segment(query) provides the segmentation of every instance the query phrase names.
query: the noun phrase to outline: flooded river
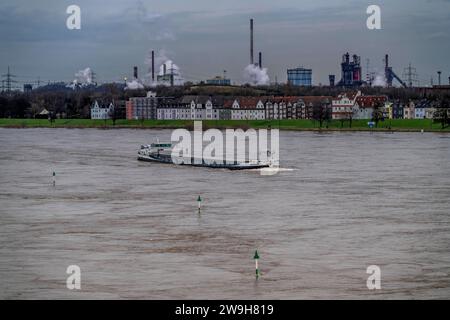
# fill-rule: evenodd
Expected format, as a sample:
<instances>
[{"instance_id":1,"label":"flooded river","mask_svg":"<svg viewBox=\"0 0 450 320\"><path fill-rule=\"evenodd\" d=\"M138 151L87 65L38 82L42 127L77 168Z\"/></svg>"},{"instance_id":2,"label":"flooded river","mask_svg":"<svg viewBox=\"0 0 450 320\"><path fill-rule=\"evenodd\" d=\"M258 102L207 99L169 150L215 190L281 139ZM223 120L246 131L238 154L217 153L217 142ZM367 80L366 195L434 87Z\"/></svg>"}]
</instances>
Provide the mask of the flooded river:
<instances>
[{"instance_id":1,"label":"flooded river","mask_svg":"<svg viewBox=\"0 0 450 320\"><path fill-rule=\"evenodd\" d=\"M450 298L450 135L426 133L341 133L281 132L280 159L282 167L292 169L273 176L262 176L253 171L238 172L137 162L136 153L138 145L153 142L154 137L169 139L170 130L20 129L0 129L0 299L34 299L38 298L83 299L121 298L128 299L385 299L435 299ZM66 285L68 265L78 265L81 269L81 290L67 290ZM381 268L381 290L368 291L366 268L374 264ZM255 282L254 249L259 251L262 277ZM201 215L197 211L197 196L204 198ZM56 187L52 186L52 171L56 171Z\"/></svg>"}]
</instances>

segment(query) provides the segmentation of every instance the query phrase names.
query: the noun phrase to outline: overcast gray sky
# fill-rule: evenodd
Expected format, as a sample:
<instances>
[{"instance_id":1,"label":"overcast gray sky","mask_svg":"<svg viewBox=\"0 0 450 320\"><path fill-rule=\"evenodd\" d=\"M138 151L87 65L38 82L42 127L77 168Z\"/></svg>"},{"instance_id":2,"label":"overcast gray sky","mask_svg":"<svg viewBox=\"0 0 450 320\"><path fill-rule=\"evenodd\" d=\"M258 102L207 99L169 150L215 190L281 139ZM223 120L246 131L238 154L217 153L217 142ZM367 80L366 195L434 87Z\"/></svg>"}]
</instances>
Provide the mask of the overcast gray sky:
<instances>
[{"instance_id":1,"label":"overcast gray sky","mask_svg":"<svg viewBox=\"0 0 450 320\"><path fill-rule=\"evenodd\" d=\"M225 69L234 82L243 81L243 69L249 62L249 18L255 18L255 53L263 51L263 65L268 67L271 80L286 81L286 71L288 67L303 66L313 68L314 84L328 82L328 74L336 74L339 79L341 55L347 51L361 55L365 74L365 62L368 57L373 68L381 71L384 54L389 53L392 66L399 76L410 61L416 67L423 84L429 84L431 75L437 78L436 71L441 70L446 84L450 75L450 0L390 0L384 1L338 0L231 0L223 1L203 0L127 1L113 0L95 1L91 0L2 0L0 4L0 72L5 74L8 64L19 81L50 80L70 81L78 70L90 67L95 71L100 82L119 80L131 75L133 65L138 65L142 73L147 68L144 63L148 50L162 50L179 66L184 77L189 80L201 80L220 74ZM369 4L378 4L382 10L382 30L368 30L366 26L366 10ZM66 9L71 3L81 6L82 30L67 30L66 25Z\"/></svg>"}]
</instances>

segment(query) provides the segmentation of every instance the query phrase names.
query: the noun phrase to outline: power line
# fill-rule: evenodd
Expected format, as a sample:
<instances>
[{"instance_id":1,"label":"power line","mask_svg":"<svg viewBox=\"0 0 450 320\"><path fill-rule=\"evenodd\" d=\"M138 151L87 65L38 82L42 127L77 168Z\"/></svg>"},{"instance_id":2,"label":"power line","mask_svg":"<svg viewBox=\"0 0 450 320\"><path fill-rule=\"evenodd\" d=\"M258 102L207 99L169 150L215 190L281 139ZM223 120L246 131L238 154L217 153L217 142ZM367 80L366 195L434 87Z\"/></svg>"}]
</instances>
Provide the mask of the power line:
<instances>
[{"instance_id":1,"label":"power line","mask_svg":"<svg viewBox=\"0 0 450 320\"><path fill-rule=\"evenodd\" d=\"M15 89L15 87L13 87L13 84L18 82L17 81L12 79L16 77L18 77L17 76L10 73L10 68L8 65L8 70L7 74L1 76L4 78L2 86L2 91L5 91L5 87L7 93L11 93L12 89ZM6 84L6 86L3 85Z\"/></svg>"},{"instance_id":2,"label":"power line","mask_svg":"<svg viewBox=\"0 0 450 320\"><path fill-rule=\"evenodd\" d=\"M410 62L407 68L404 68L403 75L404 76L402 76L405 82L407 83L408 87L412 87L417 86L419 85L418 76L416 68L412 67Z\"/></svg>"}]
</instances>

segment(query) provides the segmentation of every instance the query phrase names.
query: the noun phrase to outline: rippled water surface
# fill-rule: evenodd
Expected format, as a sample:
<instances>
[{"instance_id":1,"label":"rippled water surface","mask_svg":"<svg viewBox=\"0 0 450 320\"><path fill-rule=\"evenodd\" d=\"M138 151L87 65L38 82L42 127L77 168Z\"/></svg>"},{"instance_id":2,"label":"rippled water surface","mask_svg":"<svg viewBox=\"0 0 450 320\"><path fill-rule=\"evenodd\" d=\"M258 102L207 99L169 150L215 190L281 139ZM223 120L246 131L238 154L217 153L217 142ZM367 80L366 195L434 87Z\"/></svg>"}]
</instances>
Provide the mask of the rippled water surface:
<instances>
[{"instance_id":1,"label":"rippled water surface","mask_svg":"<svg viewBox=\"0 0 450 320\"><path fill-rule=\"evenodd\" d=\"M241 172L145 163L136 161L136 149L140 144L152 142L156 136L162 140L170 138L171 130L0 129L0 298L63 298L209 299L213 298L275 299L334 298L341 299L450 298L450 135L407 133L341 133L281 132L281 166L291 169L274 176L262 176L253 171ZM379 265L382 272L382 291L368 291L366 268L371 265ZM81 291L66 290L66 267L76 264L81 268ZM261 278L255 282L253 254L256 247L260 254ZM202 213L198 215L196 199L200 193L204 201ZM52 186L52 171L57 172L56 187Z\"/></svg>"}]
</instances>

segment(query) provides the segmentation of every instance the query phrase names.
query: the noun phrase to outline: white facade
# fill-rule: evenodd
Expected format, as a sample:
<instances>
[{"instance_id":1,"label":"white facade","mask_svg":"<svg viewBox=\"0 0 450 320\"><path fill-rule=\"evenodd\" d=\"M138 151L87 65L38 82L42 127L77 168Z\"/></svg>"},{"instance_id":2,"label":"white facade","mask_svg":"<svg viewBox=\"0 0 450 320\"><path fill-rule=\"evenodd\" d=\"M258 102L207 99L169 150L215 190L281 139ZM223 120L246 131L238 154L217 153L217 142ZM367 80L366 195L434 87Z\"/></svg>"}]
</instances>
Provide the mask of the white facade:
<instances>
[{"instance_id":1,"label":"white facade","mask_svg":"<svg viewBox=\"0 0 450 320\"><path fill-rule=\"evenodd\" d=\"M425 117L425 108L421 107L416 107L415 110L415 114L414 118L417 119L424 119Z\"/></svg>"},{"instance_id":2,"label":"white facade","mask_svg":"<svg viewBox=\"0 0 450 320\"><path fill-rule=\"evenodd\" d=\"M351 117L353 117L355 111L354 108L356 100L360 95L361 97L361 92L359 91L355 94L356 95L350 96L346 94L340 95L339 94L338 99L332 101L332 119L347 119Z\"/></svg>"},{"instance_id":3,"label":"white facade","mask_svg":"<svg viewBox=\"0 0 450 320\"><path fill-rule=\"evenodd\" d=\"M237 98L232 104L231 115L232 120L265 120L265 108L264 103L260 100L248 103L246 106L242 106Z\"/></svg>"},{"instance_id":4,"label":"white facade","mask_svg":"<svg viewBox=\"0 0 450 320\"><path fill-rule=\"evenodd\" d=\"M352 119L372 119L373 115L374 108L372 107L362 107L357 103L353 106L352 111Z\"/></svg>"},{"instance_id":5,"label":"white facade","mask_svg":"<svg viewBox=\"0 0 450 320\"><path fill-rule=\"evenodd\" d=\"M415 104L412 102L409 103L409 104L405 106L403 111L404 113L403 119L415 119Z\"/></svg>"},{"instance_id":6,"label":"white facade","mask_svg":"<svg viewBox=\"0 0 450 320\"><path fill-rule=\"evenodd\" d=\"M111 112L113 111L114 107L114 106L111 102L108 107L100 107L97 101L96 100L91 108L91 119L99 120L103 120L110 119Z\"/></svg>"},{"instance_id":7,"label":"white facade","mask_svg":"<svg viewBox=\"0 0 450 320\"><path fill-rule=\"evenodd\" d=\"M157 111L157 119L160 120L190 120L191 118L191 113L189 108L181 106L175 106L173 107L166 107L158 108Z\"/></svg>"},{"instance_id":8,"label":"white facade","mask_svg":"<svg viewBox=\"0 0 450 320\"><path fill-rule=\"evenodd\" d=\"M220 108L214 108L213 104L211 100L207 100L205 104L197 103L193 100L187 105L182 104L170 106L161 106L157 108L157 119L160 120L216 120L220 119Z\"/></svg>"}]
</instances>

